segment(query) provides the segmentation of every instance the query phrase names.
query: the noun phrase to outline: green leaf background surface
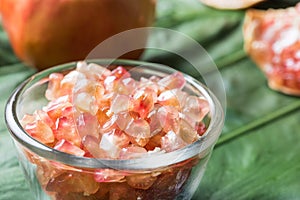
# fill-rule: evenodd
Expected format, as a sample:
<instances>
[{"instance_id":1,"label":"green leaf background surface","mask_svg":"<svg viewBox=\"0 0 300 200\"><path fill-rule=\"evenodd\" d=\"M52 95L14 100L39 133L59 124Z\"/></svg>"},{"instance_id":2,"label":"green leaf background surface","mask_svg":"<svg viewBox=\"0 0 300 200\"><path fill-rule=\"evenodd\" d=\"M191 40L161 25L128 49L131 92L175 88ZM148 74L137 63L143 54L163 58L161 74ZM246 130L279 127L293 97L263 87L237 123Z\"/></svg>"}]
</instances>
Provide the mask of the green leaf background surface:
<instances>
[{"instance_id":1,"label":"green leaf background surface","mask_svg":"<svg viewBox=\"0 0 300 200\"><path fill-rule=\"evenodd\" d=\"M222 11L204 6L196 0L158 0L156 26L175 30L183 33L194 39L205 48L221 72L226 91L227 101L225 124L222 135L216 145L203 179L193 198L195 200L209 199L214 200L256 199L271 200L300 200L300 111L300 98L285 95L269 89L265 77L253 62L248 58L243 49L243 41L242 28L245 11ZM36 71L21 63L15 56L0 22L0 114L0 178L0 200L15 200L32 199L30 192L18 163L14 148L4 121L4 107L9 96L19 83ZM163 63L199 78L191 66L183 60L167 52L147 50L143 56L144 60ZM173 38L168 38L168 41L163 41L169 50L193 51L184 42ZM150 43L162 42L160 35L152 35ZM195 59L201 61L202 57L195 55Z\"/></svg>"}]
</instances>

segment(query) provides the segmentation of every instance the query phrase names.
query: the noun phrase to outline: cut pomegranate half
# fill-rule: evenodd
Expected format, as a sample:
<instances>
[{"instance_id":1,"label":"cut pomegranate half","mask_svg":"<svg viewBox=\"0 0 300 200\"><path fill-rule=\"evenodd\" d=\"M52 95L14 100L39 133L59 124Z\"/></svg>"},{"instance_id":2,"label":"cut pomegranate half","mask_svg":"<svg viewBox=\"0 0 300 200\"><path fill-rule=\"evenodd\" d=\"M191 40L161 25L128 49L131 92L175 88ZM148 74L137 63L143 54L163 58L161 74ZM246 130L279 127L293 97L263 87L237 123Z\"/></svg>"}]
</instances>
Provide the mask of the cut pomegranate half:
<instances>
[{"instance_id":1,"label":"cut pomegranate half","mask_svg":"<svg viewBox=\"0 0 300 200\"><path fill-rule=\"evenodd\" d=\"M268 80L269 87L275 90L291 95L300 95L300 3L295 6L285 9L271 9L263 11L263 10L250 9L246 13L243 30L244 34L245 50L253 60L261 69L265 74Z\"/></svg>"}]
</instances>

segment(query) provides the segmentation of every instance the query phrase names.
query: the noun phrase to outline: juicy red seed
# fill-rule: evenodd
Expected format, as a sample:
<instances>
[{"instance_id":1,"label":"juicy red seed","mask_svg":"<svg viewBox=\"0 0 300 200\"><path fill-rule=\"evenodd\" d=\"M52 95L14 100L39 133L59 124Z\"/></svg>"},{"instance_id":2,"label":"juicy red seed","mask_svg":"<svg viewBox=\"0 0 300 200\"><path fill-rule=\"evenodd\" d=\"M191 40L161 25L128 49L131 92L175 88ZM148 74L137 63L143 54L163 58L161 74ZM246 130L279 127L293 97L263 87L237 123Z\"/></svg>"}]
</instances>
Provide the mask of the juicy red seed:
<instances>
[{"instance_id":1,"label":"juicy red seed","mask_svg":"<svg viewBox=\"0 0 300 200\"><path fill-rule=\"evenodd\" d=\"M112 75L116 77L116 79L125 78L131 77L130 76L130 75L128 71L123 67L121 66L119 66L113 70L112 71Z\"/></svg>"},{"instance_id":2,"label":"juicy red seed","mask_svg":"<svg viewBox=\"0 0 300 200\"><path fill-rule=\"evenodd\" d=\"M85 153L85 151L84 151L80 148L67 141L63 139L59 141L58 141L54 147L54 149L67 153L79 156L83 156Z\"/></svg>"},{"instance_id":3,"label":"juicy red seed","mask_svg":"<svg viewBox=\"0 0 300 200\"><path fill-rule=\"evenodd\" d=\"M202 122L200 122L197 126L196 130L197 130L198 135L201 136L205 133L207 129L205 124Z\"/></svg>"}]
</instances>

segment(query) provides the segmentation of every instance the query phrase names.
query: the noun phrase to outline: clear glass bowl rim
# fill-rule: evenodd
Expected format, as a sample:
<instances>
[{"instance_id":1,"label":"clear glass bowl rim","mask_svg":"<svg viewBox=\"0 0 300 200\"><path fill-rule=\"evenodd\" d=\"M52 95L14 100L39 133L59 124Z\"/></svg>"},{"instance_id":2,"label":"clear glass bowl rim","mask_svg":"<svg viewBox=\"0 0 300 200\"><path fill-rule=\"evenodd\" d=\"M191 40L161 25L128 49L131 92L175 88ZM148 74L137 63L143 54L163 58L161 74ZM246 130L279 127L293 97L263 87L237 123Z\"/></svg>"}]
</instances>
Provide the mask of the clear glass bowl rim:
<instances>
[{"instance_id":1,"label":"clear glass bowl rim","mask_svg":"<svg viewBox=\"0 0 300 200\"><path fill-rule=\"evenodd\" d=\"M9 131L13 139L26 148L37 155L50 160L57 161L70 166L89 169L108 168L119 170L151 170L159 168L163 168L186 160L202 153L206 153L212 149L222 131L224 120L224 113L218 100L214 94L204 85L192 77L186 74L184 76L187 82L200 91L210 104L210 123L204 136L197 141L181 149L167 153L155 154L142 158L122 160L111 160L81 157L65 153L46 146L28 135L19 122L17 115L17 108L20 98L28 85L32 84L54 72L58 72L64 70L72 69L76 66L76 62L69 62L69 63L58 65L34 74L18 86L11 95L7 102L5 110L5 120ZM147 66L147 69L159 71L165 73L171 73L177 71L165 65L142 61L119 59L92 59L90 60L85 60L89 63L96 63L102 65L115 65L138 66Z\"/></svg>"}]
</instances>

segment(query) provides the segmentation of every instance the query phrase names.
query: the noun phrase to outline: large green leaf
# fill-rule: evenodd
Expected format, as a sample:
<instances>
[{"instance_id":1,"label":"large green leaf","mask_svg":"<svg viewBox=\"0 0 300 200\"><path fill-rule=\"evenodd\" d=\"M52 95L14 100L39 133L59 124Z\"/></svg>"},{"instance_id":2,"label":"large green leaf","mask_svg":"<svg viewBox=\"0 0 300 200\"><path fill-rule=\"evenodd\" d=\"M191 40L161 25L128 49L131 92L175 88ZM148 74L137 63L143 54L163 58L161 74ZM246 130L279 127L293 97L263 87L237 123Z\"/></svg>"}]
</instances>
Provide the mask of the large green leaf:
<instances>
[{"instance_id":1,"label":"large green leaf","mask_svg":"<svg viewBox=\"0 0 300 200\"><path fill-rule=\"evenodd\" d=\"M29 188L19 165L18 162L15 150L10 137L4 130L0 130L0 152L1 156L0 163L0 178L1 176L0 183L0 200L21 200L26 199L30 200L33 199L32 195L29 190Z\"/></svg>"},{"instance_id":2,"label":"large green leaf","mask_svg":"<svg viewBox=\"0 0 300 200\"><path fill-rule=\"evenodd\" d=\"M284 113L299 107L299 98L294 97L281 94L270 89L267 85L266 79L258 68L247 58L235 63L221 71L226 89L227 99L227 118L223 133L232 133L233 130L240 128L244 128L245 125L251 123L264 123L266 118L273 118L277 117L279 111L280 112Z\"/></svg>"},{"instance_id":3,"label":"large green leaf","mask_svg":"<svg viewBox=\"0 0 300 200\"><path fill-rule=\"evenodd\" d=\"M204 6L197 0L158 0L156 26L178 31L185 34L195 40L205 48L221 72L227 95L227 106L224 130L217 144L213 153L202 182L193 199L197 200L204 199L220 199L224 200L239 199L261 199L265 200L274 199L289 199L295 200L300 198L300 147L297 143L300 139L299 125L300 119L300 102L298 98L281 94L268 88L266 78L252 61L248 58L243 50L243 41L242 30L244 11L221 11ZM30 192L16 158L15 151L4 123L4 118L3 113L0 118L0 200L11 200L32 199ZM13 53L6 35L0 26L0 114L4 112L4 106L10 94L19 83L35 71L19 62ZM157 50L147 50L142 59L169 65L198 78L198 75L191 65L181 58L171 53ZM192 58L202 63L203 57L192 54L193 49L182 41L175 37L166 38L162 35L152 35L149 42L153 44L164 44L167 49L191 52ZM266 3L259 6L263 8L270 4ZM287 5L280 2L280 7ZM291 0L285 3L290 3L295 1Z\"/></svg>"},{"instance_id":4,"label":"large green leaf","mask_svg":"<svg viewBox=\"0 0 300 200\"><path fill-rule=\"evenodd\" d=\"M161 8L161 12L158 12L158 18L156 26L173 30L182 33L196 41L208 51L210 56L219 67L223 67L245 56L243 49L242 33L241 28L236 28L241 26L241 20L243 17L244 13L240 11L233 12L231 11L221 11L212 9L204 6L196 0L188 1L181 0L171 1L160 0L162 1L158 1L158 8ZM184 38L178 38L176 34L169 34L166 32L159 35L152 35L149 43L158 44L154 46L162 46L167 48L170 52L164 52L157 50L153 51L149 50L145 52L144 59L169 65L191 75L196 75L197 73L191 65L180 57L170 53L171 52L179 52L190 53L190 59L199 63L203 63L202 68L208 68L206 71L209 71L209 63L202 62L207 57L198 54L189 46ZM231 55L229 59L228 55Z\"/></svg>"},{"instance_id":5,"label":"large green leaf","mask_svg":"<svg viewBox=\"0 0 300 200\"><path fill-rule=\"evenodd\" d=\"M289 115L283 116L279 119L275 120L264 126L256 128L245 135L218 146L215 149L202 183L194 198L198 200L203 199L219 200L228 199L260 199L269 200L299 199L300 195L300 155L299 157L300 147L299 142L300 138L299 129L300 113L295 111Z\"/></svg>"}]
</instances>

